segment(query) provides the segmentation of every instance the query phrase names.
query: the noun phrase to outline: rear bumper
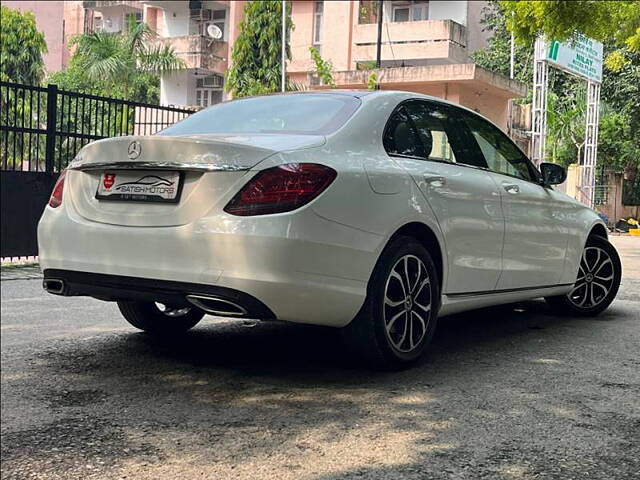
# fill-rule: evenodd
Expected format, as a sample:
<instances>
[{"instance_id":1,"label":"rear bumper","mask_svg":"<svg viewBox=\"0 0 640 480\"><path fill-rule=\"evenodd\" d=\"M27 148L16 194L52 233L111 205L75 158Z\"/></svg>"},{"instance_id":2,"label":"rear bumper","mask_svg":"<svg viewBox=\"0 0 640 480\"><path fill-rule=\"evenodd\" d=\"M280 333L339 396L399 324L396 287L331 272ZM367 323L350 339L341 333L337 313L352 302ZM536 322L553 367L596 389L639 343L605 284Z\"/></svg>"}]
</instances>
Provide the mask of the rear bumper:
<instances>
[{"instance_id":1,"label":"rear bumper","mask_svg":"<svg viewBox=\"0 0 640 480\"><path fill-rule=\"evenodd\" d=\"M363 305L367 283L383 237L322 219L309 208L287 214L258 217L234 217L223 213L210 215L190 224L171 227L137 227L113 225L90 221L79 215L70 202L64 202L57 210L46 207L38 228L40 266L44 269L99 274L110 280L106 290L95 290L106 286L70 278L71 294L115 299L114 291L120 295L131 286L119 287L119 278L133 278L164 285L186 284L240 292L258 300L279 320L339 327L348 324ZM166 294L163 290L145 288L142 293L147 300L157 293ZM187 290L178 288L180 296Z\"/></svg>"},{"instance_id":2,"label":"rear bumper","mask_svg":"<svg viewBox=\"0 0 640 480\"><path fill-rule=\"evenodd\" d=\"M235 317L242 317L265 320L275 319L275 315L264 303L248 294L227 288L215 286L182 282L149 279L115 275L100 274L67 270L45 269L43 283L44 288L51 293L64 296L89 296L108 301L125 300L154 301L164 303L173 306L191 306L186 296L190 295L214 297L241 307L246 313L242 315L231 315ZM57 288L49 288L53 284Z\"/></svg>"}]
</instances>

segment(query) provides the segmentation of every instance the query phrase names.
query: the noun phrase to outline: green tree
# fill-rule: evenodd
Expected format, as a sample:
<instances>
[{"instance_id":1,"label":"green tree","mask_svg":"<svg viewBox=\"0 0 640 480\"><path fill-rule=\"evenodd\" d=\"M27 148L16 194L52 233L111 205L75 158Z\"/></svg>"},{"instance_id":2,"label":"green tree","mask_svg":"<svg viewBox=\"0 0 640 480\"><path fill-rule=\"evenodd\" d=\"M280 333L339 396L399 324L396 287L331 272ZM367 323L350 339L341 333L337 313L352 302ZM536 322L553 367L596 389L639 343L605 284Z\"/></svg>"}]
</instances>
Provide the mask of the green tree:
<instances>
[{"instance_id":1,"label":"green tree","mask_svg":"<svg viewBox=\"0 0 640 480\"><path fill-rule=\"evenodd\" d=\"M102 81L96 81L88 77L82 61L76 54L71 59L67 68L61 71L52 73L47 79L48 83L55 84L61 89L71 91L109 97L124 98L134 101L153 104L159 103L160 93L160 79L157 74L149 72L139 72L134 76L128 93L125 93L121 84L109 84Z\"/></svg>"},{"instance_id":2,"label":"green tree","mask_svg":"<svg viewBox=\"0 0 640 480\"><path fill-rule=\"evenodd\" d=\"M603 46L610 59L612 52L617 52L625 58L622 64L615 69L604 67L601 91L602 108L600 122L598 164L607 169L624 170L633 176L640 163L640 136L636 134L640 129L640 52L633 52L626 48L619 48L612 39ZM585 133L585 81L581 79L554 69L549 69L549 83L547 121L547 154L549 160L566 165L577 161L582 153ZM510 36L506 21L510 15L505 8L506 2L494 0L483 11L482 23L484 31L489 31L492 35L486 48L478 50L471 55L474 61L485 68L504 75L509 75ZM534 37L526 37L516 44L515 65L515 78L531 85L533 58L533 47ZM531 102L531 93L522 102Z\"/></svg>"},{"instance_id":3,"label":"green tree","mask_svg":"<svg viewBox=\"0 0 640 480\"><path fill-rule=\"evenodd\" d=\"M492 0L483 8L481 22L483 30L491 34L487 42L487 47L479 49L471 53L472 60L482 67L508 77L510 73L510 48L511 36L506 27L504 11L496 0ZM533 41L527 41L516 44L515 49L514 77L518 80L527 83L531 82L533 59Z\"/></svg>"},{"instance_id":4,"label":"green tree","mask_svg":"<svg viewBox=\"0 0 640 480\"><path fill-rule=\"evenodd\" d=\"M501 0L500 4L506 16L508 29L513 31L516 38L523 43L529 43L541 34L550 39L561 41L569 39L578 32L602 42L612 41L620 48L625 48L632 52L640 53L640 0L622 0L612 1L590 0L577 0L515 1ZM607 60L610 67L617 68L621 66L621 52L617 49Z\"/></svg>"},{"instance_id":5,"label":"green tree","mask_svg":"<svg viewBox=\"0 0 640 480\"><path fill-rule=\"evenodd\" d=\"M336 86L333 76L333 67L331 62L325 60L321 57L320 53L314 46L310 46L309 49L312 59L315 65L315 72L321 80L323 85L335 88Z\"/></svg>"},{"instance_id":6,"label":"green tree","mask_svg":"<svg viewBox=\"0 0 640 480\"><path fill-rule=\"evenodd\" d=\"M121 96L127 99L140 100L139 96L148 97L157 94L158 74L169 72L182 68L185 64L175 53L172 47L156 40L157 36L146 24L130 22L128 29L121 33L99 32L77 36L71 42L78 46L71 61L69 70L63 75L51 77L63 85L75 85L76 89L113 96Z\"/></svg>"},{"instance_id":7,"label":"green tree","mask_svg":"<svg viewBox=\"0 0 640 480\"><path fill-rule=\"evenodd\" d=\"M47 46L43 34L37 30L34 15L30 12L23 13L0 6L0 80L31 85L38 85L43 77L44 73L44 64L42 55L47 52Z\"/></svg>"},{"instance_id":8,"label":"green tree","mask_svg":"<svg viewBox=\"0 0 640 480\"><path fill-rule=\"evenodd\" d=\"M282 2L278 0L269 0L261 1L253 0L246 4L244 10L244 18L240 24L240 32L233 46L231 67L227 70L226 88L235 97L239 97L269 93L279 91L281 83ZM286 23L286 34L288 40L293 25L291 19L291 5L287 2ZM286 48L286 58L291 59L290 47L287 39Z\"/></svg>"}]
</instances>

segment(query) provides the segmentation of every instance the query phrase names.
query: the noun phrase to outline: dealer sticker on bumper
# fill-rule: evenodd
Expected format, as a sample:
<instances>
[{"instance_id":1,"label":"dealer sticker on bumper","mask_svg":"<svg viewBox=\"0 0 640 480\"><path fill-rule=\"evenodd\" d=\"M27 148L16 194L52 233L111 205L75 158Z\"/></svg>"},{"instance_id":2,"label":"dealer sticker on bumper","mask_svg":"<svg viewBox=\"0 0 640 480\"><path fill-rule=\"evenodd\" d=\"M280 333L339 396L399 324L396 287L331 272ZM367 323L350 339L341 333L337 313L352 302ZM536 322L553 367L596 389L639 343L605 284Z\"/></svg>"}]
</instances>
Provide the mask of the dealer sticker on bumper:
<instances>
[{"instance_id":1,"label":"dealer sticker on bumper","mask_svg":"<svg viewBox=\"0 0 640 480\"><path fill-rule=\"evenodd\" d=\"M178 203L182 184L182 172L176 171L142 171L117 171L105 172L101 174L96 196L100 200L154 202Z\"/></svg>"}]
</instances>

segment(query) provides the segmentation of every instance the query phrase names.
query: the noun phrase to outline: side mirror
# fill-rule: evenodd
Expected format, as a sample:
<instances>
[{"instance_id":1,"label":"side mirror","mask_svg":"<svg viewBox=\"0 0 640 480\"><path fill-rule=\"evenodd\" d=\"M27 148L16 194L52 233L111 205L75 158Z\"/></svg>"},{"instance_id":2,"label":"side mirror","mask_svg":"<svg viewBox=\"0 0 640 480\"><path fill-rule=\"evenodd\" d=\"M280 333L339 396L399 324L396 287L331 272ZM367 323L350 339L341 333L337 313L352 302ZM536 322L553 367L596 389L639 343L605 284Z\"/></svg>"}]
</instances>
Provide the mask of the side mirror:
<instances>
[{"instance_id":1,"label":"side mirror","mask_svg":"<svg viewBox=\"0 0 640 480\"><path fill-rule=\"evenodd\" d=\"M555 185L563 183L567 177L566 169L562 166L554 163L547 163L545 162L540 164L540 171L542 175L542 183L547 186L551 185Z\"/></svg>"}]
</instances>

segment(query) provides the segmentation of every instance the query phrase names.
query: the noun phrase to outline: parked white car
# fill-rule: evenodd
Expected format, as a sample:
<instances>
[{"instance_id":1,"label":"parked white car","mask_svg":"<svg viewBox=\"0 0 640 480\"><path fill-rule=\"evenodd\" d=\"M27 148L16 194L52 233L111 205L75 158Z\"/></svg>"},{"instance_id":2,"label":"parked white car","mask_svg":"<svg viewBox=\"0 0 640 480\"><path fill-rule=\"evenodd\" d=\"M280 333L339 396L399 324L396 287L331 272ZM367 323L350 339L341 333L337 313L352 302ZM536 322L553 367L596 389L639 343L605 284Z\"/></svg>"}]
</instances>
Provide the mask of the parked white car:
<instances>
[{"instance_id":1,"label":"parked white car","mask_svg":"<svg viewBox=\"0 0 640 480\"><path fill-rule=\"evenodd\" d=\"M438 99L405 92L353 92L332 90L241 99L212 106L153 136L109 138L86 145L60 177L38 227L40 261L46 290L58 295L85 295L118 303L121 313L132 325L153 334L171 334L191 329L206 314L306 323L343 328L347 341L374 365L399 366L415 361L425 350L436 328L437 316L544 296L553 307L575 315L594 315L605 309L616 296L621 276L620 258L608 240L606 227L594 211L550 187L565 180L564 168L545 162L539 172L513 142L489 121L469 110Z\"/></svg>"}]
</instances>

